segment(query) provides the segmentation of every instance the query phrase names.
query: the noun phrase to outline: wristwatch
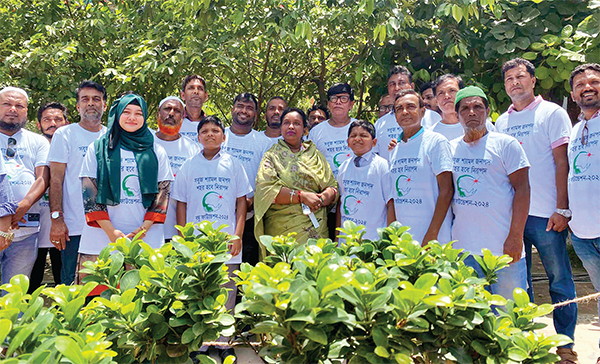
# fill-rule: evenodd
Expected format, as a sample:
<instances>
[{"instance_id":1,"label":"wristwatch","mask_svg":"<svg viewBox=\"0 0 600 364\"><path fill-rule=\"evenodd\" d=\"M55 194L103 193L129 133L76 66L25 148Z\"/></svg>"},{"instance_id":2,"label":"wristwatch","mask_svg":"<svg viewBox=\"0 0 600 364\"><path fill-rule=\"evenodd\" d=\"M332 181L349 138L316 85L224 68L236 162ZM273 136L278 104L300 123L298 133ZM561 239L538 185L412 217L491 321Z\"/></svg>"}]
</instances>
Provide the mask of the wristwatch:
<instances>
[{"instance_id":1,"label":"wristwatch","mask_svg":"<svg viewBox=\"0 0 600 364\"><path fill-rule=\"evenodd\" d=\"M58 219L62 214L62 211L53 211L51 214L51 219L54 220Z\"/></svg>"},{"instance_id":2,"label":"wristwatch","mask_svg":"<svg viewBox=\"0 0 600 364\"><path fill-rule=\"evenodd\" d=\"M8 232L0 231L0 237L4 237L6 241L10 244L12 241L14 237L14 233L12 232Z\"/></svg>"},{"instance_id":3,"label":"wristwatch","mask_svg":"<svg viewBox=\"0 0 600 364\"><path fill-rule=\"evenodd\" d=\"M568 219L572 217L572 213L570 209L563 209L557 208L555 211L555 212L564 217Z\"/></svg>"}]
</instances>

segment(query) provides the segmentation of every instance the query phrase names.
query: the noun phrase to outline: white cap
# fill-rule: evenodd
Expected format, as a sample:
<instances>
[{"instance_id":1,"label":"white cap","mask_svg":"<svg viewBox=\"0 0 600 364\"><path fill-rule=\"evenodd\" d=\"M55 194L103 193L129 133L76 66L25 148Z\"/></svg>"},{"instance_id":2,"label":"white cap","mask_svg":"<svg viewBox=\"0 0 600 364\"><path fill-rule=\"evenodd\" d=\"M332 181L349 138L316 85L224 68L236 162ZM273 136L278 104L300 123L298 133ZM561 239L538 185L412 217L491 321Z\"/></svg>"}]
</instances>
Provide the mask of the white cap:
<instances>
[{"instance_id":1,"label":"white cap","mask_svg":"<svg viewBox=\"0 0 600 364\"><path fill-rule=\"evenodd\" d=\"M0 95L1 95L7 92L16 92L21 94L26 97L27 102L29 102L29 98L27 93L24 89L16 87L9 86L0 90Z\"/></svg>"},{"instance_id":2,"label":"white cap","mask_svg":"<svg viewBox=\"0 0 600 364\"><path fill-rule=\"evenodd\" d=\"M161 100L159 104L159 109L161 108L164 103L171 100L175 100L181 103L181 104L185 109L185 105L184 103L179 97L175 96L168 96Z\"/></svg>"}]
</instances>

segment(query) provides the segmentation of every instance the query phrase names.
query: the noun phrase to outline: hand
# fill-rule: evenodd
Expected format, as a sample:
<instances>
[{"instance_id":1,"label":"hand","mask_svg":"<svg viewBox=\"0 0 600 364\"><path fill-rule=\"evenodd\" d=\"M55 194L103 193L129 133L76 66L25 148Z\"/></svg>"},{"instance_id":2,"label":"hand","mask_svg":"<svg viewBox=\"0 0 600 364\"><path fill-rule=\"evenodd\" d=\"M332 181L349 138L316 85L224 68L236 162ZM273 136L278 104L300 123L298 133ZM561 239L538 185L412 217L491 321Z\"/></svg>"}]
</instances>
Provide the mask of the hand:
<instances>
[{"instance_id":1,"label":"hand","mask_svg":"<svg viewBox=\"0 0 600 364\"><path fill-rule=\"evenodd\" d=\"M246 197L247 208L247 212L248 212L252 211L253 207L253 203L254 197Z\"/></svg>"},{"instance_id":2,"label":"hand","mask_svg":"<svg viewBox=\"0 0 600 364\"><path fill-rule=\"evenodd\" d=\"M394 149L397 144L397 139L394 138L393 140L392 138L388 146L388 151L390 151Z\"/></svg>"},{"instance_id":3,"label":"hand","mask_svg":"<svg viewBox=\"0 0 600 364\"><path fill-rule=\"evenodd\" d=\"M422 247L426 246L430 241L434 241L437 240L437 234L427 232L421 244Z\"/></svg>"},{"instance_id":4,"label":"hand","mask_svg":"<svg viewBox=\"0 0 600 364\"><path fill-rule=\"evenodd\" d=\"M568 227L568 222L569 220L563 216L555 212L551 216L548 221L547 228L546 226L546 230L548 233L551 229L557 232L561 232Z\"/></svg>"},{"instance_id":5,"label":"hand","mask_svg":"<svg viewBox=\"0 0 600 364\"><path fill-rule=\"evenodd\" d=\"M12 215L11 224L11 228L15 229L19 229L18 223L21 222L25 222L27 221L23 218L25 214L31 207L31 205L21 200L18 204L18 206L14 215Z\"/></svg>"},{"instance_id":6,"label":"hand","mask_svg":"<svg viewBox=\"0 0 600 364\"><path fill-rule=\"evenodd\" d=\"M309 192L302 191L301 196L301 202L305 204L310 208L311 212L314 212L318 210L323 206L323 202L317 193Z\"/></svg>"},{"instance_id":7,"label":"hand","mask_svg":"<svg viewBox=\"0 0 600 364\"><path fill-rule=\"evenodd\" d=\"M10 242L8 242L6 238L2 237L0 237L0 251L1 251L7 248L11 245L12 241Z\"/></svg>"},{"instance_id":8,"label":"hand","mask_svg":"<svg viewBox=\"0 0 600 364\"><path fill-rule=\"evenodd\" d=\"M130 233L126 235L127 238L132 239L138 234L138 233L143 232L139 237L139 239L142 239L146 237L147 231L143 226L141 226L139 227Z\"/></svg>"},{"instance_id":9,"label":"hand","mask_svg":"<svg viewBox=\"0 0 600 364\"><path fill-rule=\"evenodd\" d=\"M126 235L124 233L117 229L115 229L109 234L107 234L111 242L115 242L118 238L124 237L125 239Z\"/></svg>"},{"instance_id":10,"label":"hand","mask_svg":"<svg viewBox=\"0 0 600 364\"><path fill-rule=\"evenodd\" d=\"M62 217L51 220L50 241L58 250L62 250L66 249L66 242L70 240L68 228Z\"/></svg>"},{"instance_id":11,"label":"hand","mask_svg":"<svg viewBox=\"0 0 600 364\"><path fill-rule=\"evenodd\" d=\"M523 240L522 236L514 236L509 234L504 244L503 253L513 258L513 260L510 264L518 262L521 258L523 246Z\"/></svg>"},{"instance_id":12,"label":"hand","mask_svg":"<svg viewBox=\"0 0 600 364\"><path fill-rule=\"evenodd\" d=\"M233 240L229 243L229 249L232 256L236 256L239 255L242 249L242 242L240 238Z\"/></svg>"}]
</instances>

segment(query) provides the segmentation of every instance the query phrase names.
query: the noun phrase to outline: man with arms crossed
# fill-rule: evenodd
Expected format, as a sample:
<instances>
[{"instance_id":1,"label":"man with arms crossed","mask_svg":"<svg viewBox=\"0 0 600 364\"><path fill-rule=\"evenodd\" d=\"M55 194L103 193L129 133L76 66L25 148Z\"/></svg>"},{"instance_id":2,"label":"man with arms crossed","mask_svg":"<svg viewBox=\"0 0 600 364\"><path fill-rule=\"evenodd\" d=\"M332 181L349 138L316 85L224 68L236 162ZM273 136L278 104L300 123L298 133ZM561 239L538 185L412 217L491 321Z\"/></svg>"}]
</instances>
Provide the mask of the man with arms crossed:
<instances>
[{"instance_id":1,"label":"man with arms crossed","mask_svg":"<svg viewBox=\"0 0 600 364\"><path fill-rule=\"evenodd\" d=\"M600 293L600 64L593 63L578 66L570 75L570 84L572 89L571 96L580 108L582 112L577 123L572 130L568 148L568 157L570 168L568 178L568 196L572 213L572 218L569 224L574 249L581 260L588 273L596 291ZM600 357L596 363L600 364ZM598 305L600 314L600 301Z\"/></svg>"},{"instance_id":2,"label":"man with arms crossed","mask_svg":"<svg viewBox=\"0 0 600 364\"><path fill-rule=\"evenodd\" d=\"M74 281L81 235L85 222L82 193L75 193L82 190L81 182L79 175L88 146L106 132L106 128L101 123L103 113L106 109L107 94L103 86L93 81L85 80L79 86L76 91L77 109L80 115L80 123L74 123L59 129L55 132L48 157L51 175L49 195L52 226L50 232L50 240L61 252L62 263L61 276L61 283L68 285Z\"/></svg>"},{"instance_id":3,"label":"man with arms crossed","mask_svg":"<svg viewBox=\"0 0 600 364\"><path fill-rule=\"evenodd\" d=\"M482 255L482 249L489 249L492 254L499 256L506 254L512 258L511 264L498 272L498 281L490 287L491 292L512 299L514 287L527 288L525 259L521 259L523 252L523 233L529 209L530 191L528 173L529 165L525 153L516 139L505 134L487 131L486 122L489 111L487 97L479 87L469 86L457 92L455 101L459 119L465 130L465 136L451 141L454 150L453 163L453 176L455 188L452 210L455 216L452 229L452 240L457 240L453 247L472 253L464 262L483 276L483 271L472 255Z\"/></svg>"},{"instance_id":4,"label":"man with arms crossed","mask_svg":"<svg viewBox=\"0 0 600 364\"><path fill-rule=\"evenodd\" d=\"M520 143L525 152L530 163L529 177L531 189L530 207L524 234L524 240L527 267L528 293L532 301L534 300L531 273L532 246L535 246L548 276L552 304L574 299L576 294L569 257L566 246L568 220L571 215L567 193L567 178L569 167L567 157L567 147L572 127L567 112L556 104L543 100L541 96L535 96L534 91L536 81L534 65L519 57L505 63L502 68L505 89L512 102L508 110L497 119L496 126L498 131L515 137ZM574 332L577 320L577 304L573 303L569 305L556 308L553 318L556 332L568 336L574 340ZM563 364L577 363L577 354L572 350L573 342L556 350Z\"/></svg>"}]
</instances>

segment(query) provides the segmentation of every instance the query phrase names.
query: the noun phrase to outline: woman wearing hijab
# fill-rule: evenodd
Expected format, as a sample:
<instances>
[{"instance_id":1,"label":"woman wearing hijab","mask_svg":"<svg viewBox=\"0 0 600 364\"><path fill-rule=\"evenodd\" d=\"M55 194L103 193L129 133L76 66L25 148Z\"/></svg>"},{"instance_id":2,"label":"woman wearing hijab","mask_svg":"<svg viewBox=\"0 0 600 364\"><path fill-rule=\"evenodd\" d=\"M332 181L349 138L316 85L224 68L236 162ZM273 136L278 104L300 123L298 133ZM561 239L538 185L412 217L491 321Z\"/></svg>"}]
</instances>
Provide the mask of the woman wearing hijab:
<instances>
[{"instance_id":1,"label":"woman wearing hijab","mask_svg":"<svg viewBox=\"0 0 600 364\"><path fill-rule=\"evenodd\" d=\"M126 94L114 102L109 112L107 133L89 146L83 164L81 174L86 222L82 235L79 250L79 259L78 270L82 269L82 262L96 259L102 249L119 238L126 237L132 238L141 231L141 238L153 248L159 248L164 241L163 228L169 201L170 185L173 177L165 150L154 142L154 138L147 126L147 108L145 100L137 94Z\"/></svg>"}]
</instances>

